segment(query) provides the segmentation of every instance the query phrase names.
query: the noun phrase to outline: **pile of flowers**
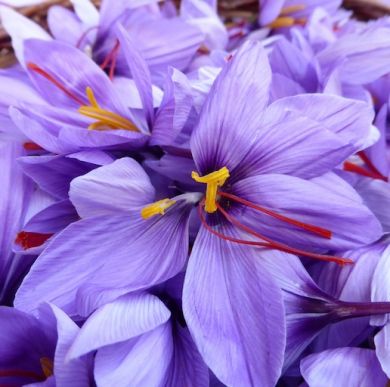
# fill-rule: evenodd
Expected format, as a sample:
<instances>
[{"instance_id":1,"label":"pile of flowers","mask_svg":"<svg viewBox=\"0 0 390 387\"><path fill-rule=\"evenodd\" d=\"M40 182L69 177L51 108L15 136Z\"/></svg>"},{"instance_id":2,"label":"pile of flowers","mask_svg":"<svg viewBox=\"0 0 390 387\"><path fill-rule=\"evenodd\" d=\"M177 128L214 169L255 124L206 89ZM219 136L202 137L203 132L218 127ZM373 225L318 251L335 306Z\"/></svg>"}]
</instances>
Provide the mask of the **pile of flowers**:
<instances>
[{"instance_id":1,"label":"pile of flowers","mask_svg":"<svg viewBox=\"0 0 390 387\"><path fill-rule=\"evenodd\" d=\"M220 17L214 0L182 0L179 9L172 3L149 0L103 0L99 10L88 0L73 0L73 9L57 6L49 8L47 30L6 5L0 7L1 23L11 38L18 64L0 71L0 148L1 164L0 217L0 386L8 386L208 386L385 386L390 377L390 198L389 173L390 17L368 22L356 21L350 11L341 8L341 0L261 0L259 15Z\"/></svg>"}]
</instances>

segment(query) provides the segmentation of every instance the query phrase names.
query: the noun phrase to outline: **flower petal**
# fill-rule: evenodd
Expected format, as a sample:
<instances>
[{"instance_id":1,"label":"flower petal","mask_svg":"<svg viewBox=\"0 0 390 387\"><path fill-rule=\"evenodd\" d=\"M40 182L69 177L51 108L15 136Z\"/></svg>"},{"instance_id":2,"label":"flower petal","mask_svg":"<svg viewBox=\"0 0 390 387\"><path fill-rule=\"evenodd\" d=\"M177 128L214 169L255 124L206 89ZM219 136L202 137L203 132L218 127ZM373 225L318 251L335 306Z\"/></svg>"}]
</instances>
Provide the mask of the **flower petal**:
<instances>
[{"instance_id":1,"label":"flower petal","mask_svg":"<svg viewBox=\"0 0 390 387\"><path fill-rule=\"evenodd\" d=\"M134 160L130 158L122 158L108 165L103 166L75 179L71 182L69 194L70 199L75 206L80 216L84 218L94 216L114 214L118 214L122 211L139 210L141 207L154 201L155 191L150 181L148 176L141 166Z\"/></svg>"},{"instance_id":2,"label":"flower petal","mask_svg":"<svg viewBox=\"0 0 390 387\"><path fill-rule=\"evenodd\" d=\"M191 141L191 149L200 174L210 173L225 166L231 171L237 166L253 144L254 133L259 127L258 121L254 118L261 114L269 99L269 91L271 80L271 72L265 51L259 43L247 41L226 65L215 81L202 109L197 126L194 130Z\"/></svg>"},{"instance_id":3,"label":"flower petal","mask_svg":"<svg viewBox=\"0 0 390 387\"><path fill-rule=\"evenodd\" d=\"M327 239L242 205L232 212L244 223L260 233L273 239L291 246L311 251L315 249L336 250L350 249L374 242L382 236L382 227L376 218L363 203L361 199L350 186L334 175L325 175L312 181L308 181L291 176L285 175L270 174L250 177L234 184L233 192L240 197L283 215L299 221L327 229L332 232L331 239Z\"/></svg>"},{"instance_id":4,"label":"flower petal","mask_svg":"<svg viewBox=\"0 0 390 387\"><path fill-rule=\"evenodd\" d=\"M145 386L156 387L165 385L165 381L170 368L170 364L173 353L173 345L171 331L172 327L169 321L151 331L131 340L102 348L96 353L94 374L97 386L108 386L123 385L125 380L128 386L140 387Z\"/></svg>"},{"instance_id":5,"label":"flower petal","mask_svg":"<svg viewBox=\"0 0 390 387\"><path fill-rule=\"evenodd\" d=\"M11 8L6 6L0 6L0 16L2 25L9 35L11 36L13 48L16 56L19 62L22 66L25 66L24 53L24 40L35 38L49 41L52 39L48 33L37 23L15 11Z\"/></svg>"},{"instance_id":6,"label":"flower petal","mask_svg":"<svg viewBox=\"0 0 390 387\"><path fill-rule=\"evenodd\" d=\"M170 312L158 298L152 295L144 293L137 293L133 294L127 294L106 305L99 309L90 316L82 327L69 352L69 358L77 358L87 353L105 346L123 342L152 330L158 326L166 322L170 316Z\"/></svg>"},{"instance_id":7,"label":"flower petal","mask_svg":"<svg viewBox=\"0 0 390 387\"><path fill-rule=\"evenodd\" d=\"M71 385L77 387L87 387L91 385L91 381L89 376L92 363L92 358L86 357L79 359L73 359L69 361L65 358L68 352L79 331L79 327L61 310L54 305L50 305L51 309L56 321L58 336L55 353L54 362L54 369L56 384L59 387L67 387Z\"/></svg>"},{"instance_id":8,"label":"flower petal","mask_svg":"<svg viewBox=\"0 0 390 387\"><path fill-rule=\"evenodd\" d=\"M123 26L119 25L117 29L117 35L127 62L127 63L140 95L146 119L150 128L154 120L153 100L152 91L152 84L150 72L144 59L136 44L124 28Z\"/></svg>"},{"instance_id":9,"label":"flower petal","mask_svg":"<svg viewBox=\"0 0 390 387\"><path fill-rule=\"evenodd\" d=\"M78 306L75 299L78 291L85 286L92 294L96 294L93 289L97 286L101 292L122 288L128 292L144 289L164 281L178 273L184 266L188 251L188 216L193 205L179 201L166 211L165 215L143 220L138 212L114 216L91 217L72 224L60 233L51 241L35 263L19 289L14 302L21 309L34 311L42 301L51 301L71 315L78 314L78 308L85 312L86 308ZM86 302L89 306L88 293L83 293L87 297ZM76 301L82 304L83 300Z\"/></svg>"},{"instance_id":10,"label":"flower petal","mask_svg":"<svg viewBox=\"0 0 390 387\"><path fill-rule=\"evenodd\" d=\"M311 386L321 387L345 385L366 387L386 385L387 381L386 375L382 371L374 350L355 348L350 348L346 347L337 349L325 351L320 353L311 355L302 360L301 365L301 372L306 382Z\"/></svg>"},{"instance_id":11,"label":"flower petal","mask_svg":"<svg viewBox=\"0 0 390 387\"><path fill-rule=\"evenodd\" d=\"M259 260L253 254L252 250L218 238L207 231L202 227L196 239L187 269L183 293L183 311L189 329L204 360L221 382L227 385L251 385L274 386L281 372L285 342L284 319L284 311L281 292ZM223 233L235 236L235 232L228 227L223 227Z\"/></svg>"}]
</instances>

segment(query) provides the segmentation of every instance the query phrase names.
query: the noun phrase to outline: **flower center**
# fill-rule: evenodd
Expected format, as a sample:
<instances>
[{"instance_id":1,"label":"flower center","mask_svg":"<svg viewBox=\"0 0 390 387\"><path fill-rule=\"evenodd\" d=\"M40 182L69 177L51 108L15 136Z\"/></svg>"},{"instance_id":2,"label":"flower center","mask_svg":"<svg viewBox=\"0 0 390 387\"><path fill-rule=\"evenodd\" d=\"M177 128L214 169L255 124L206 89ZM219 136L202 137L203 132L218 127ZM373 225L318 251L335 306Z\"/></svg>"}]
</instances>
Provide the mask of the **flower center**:
<instances>
[{"instance_id":1,"label":"flower center","mask_svg":"<svg viewBox=\"0 0 390 387\"><path fill-rule=\"evenodd\" d=\"M272 28L277 28L290 27L296 25L305 25L307 20L304 18L295 18L291 16L292 13L304 10L306 8L304 4L296 4L298 5L293 5L282 8L279 17L274 20L274 21L267 25L267 27Z\"/></svg>"},{"instance_id":2,"label":"flower center","mask_svg":"<svg viewBox=\"0 0 390 387\"><path fill-rule=\"evenodd\" d=\"M79 113L90 118L98 120L92 124L87 128L90 130L103 130L107 128L114 129L121 129L139 132L138 128L129 120L113 112L104 109L100 107L91 88L87 86L86 91L87 97L91 105L83 105L78 109Z\"/></svg>"},{"instance_id":3,"label":"flower center","mask_svg":"<svg viewBox=\"0 0 390 387\"><path fill-rule=\"evenodd\" d=\"M211 173L204 176L200 176L197 172L193 171L191 177L197 182L207 184L206 192L205 207L205 211L209 213L213 213L217 211L217 203L216 205L218 188L223 186L226 181L230 175L229 171L227 167L223 167L217 171Z\"/></svg>"},{"instance_id":4,"label":"flower center","mask_svg":"<svg viewBox=\"0 0 390 387\"><path fill-rule=\"evenodd\" d=\"M97 121L88 126L88 129L93 130L93 129L97 130L112 129L114 130L119 129L139 132L139 129L129 120L114 112L101 108L98 104L92 89L89 87L86 88L86 94L90 105L85 105L85 101L78 95L64 85L62 81L55 76L49 73L34 63L30 62L26 64L28 68L46 79L59 89L71 99L81 106L78 110L80 114L96 120Z\"/></svg>"},{"instance_id":5,"label":"flower center","mask_svg":"<svg viewBox=\"0 0 390 387\"><path fill-rule=\"evenodd\" d=\"M197 182L207 184L206 193L205 197L199 205L198 209L201 222L208 231L217 236L225 240L246 245L271 248L293 254L300 255L320 260L335 262L341 265L352 263L351 259L314 253L292 247L276 241L250 228L231 215L221 204L218 199L222 198L231 202L235 202L241 205L289 224L325 239L332 239L332 233L330 230L297 220L286 216L230 193L219 190L230 176L229 170L225 166L217 171L201 176L195 171L192 172L192 178ZM219 211L223 218L230 223L246 234L261 240L257 241L233 238L213 229L207 222L206 218L203 213L203 208L206 213L211 214Z\"/></svg>"},{"instance_id":6,"label":"flower center","mask_svg":"<svg viewBox=\"0 0 390 387\"><path fill-rule=\"evenodd\" d=\"M142 208L141 213L142 218L144 219L148 219L156 215L163 215L165 214L165 210L172 206L172 205L176 203L176 201L171 199L166 198L161 200L160 200L153 203Z\"/></svg>"}]
</instances>

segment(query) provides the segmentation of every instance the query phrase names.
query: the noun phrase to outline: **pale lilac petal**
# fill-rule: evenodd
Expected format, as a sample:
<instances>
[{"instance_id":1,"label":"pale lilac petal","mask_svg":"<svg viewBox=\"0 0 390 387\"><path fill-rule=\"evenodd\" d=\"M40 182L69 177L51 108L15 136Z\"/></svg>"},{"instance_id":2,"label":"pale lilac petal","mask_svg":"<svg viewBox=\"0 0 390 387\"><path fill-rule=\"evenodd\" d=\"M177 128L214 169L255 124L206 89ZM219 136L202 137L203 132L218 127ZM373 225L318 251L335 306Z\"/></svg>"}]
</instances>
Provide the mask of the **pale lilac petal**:
<instances>
[{"instance_id":1,"label":"pale lilac petal","mask_svg":"<svg viewBox=\"0 0 390 387\"><path fill-rule=\"evenodd\" d=\"M64 7L60 6L53 6L49 8L48 13L47 20L49 29L54 38L57 40L63 41L75 46L76 46L79 40L83 33L83 27L81 22L74 13L70 10Z\"/></svg>"},{"instance_id":2,"label":"pale lilac petal","mask_svg":"<svg viewBox=\"0 0 390 387\"><path fill-rule=\"evenodd\" d=\"M25 66L24 55L24 41L33 38L45 40L52 40L50 36L41 26L30 19L15 11L9 7L0 5L0 16L2 25L9 35L11 36L13 48L21 66Z\"/></svg>"},{"instance_id":3,"label":"pale lilac petal","mask_svg":"<svg viewBox=\"0 0 390 387\"><path fill-rule=\"evenodd\" d=\"M135 42L132 38L130 34L129 35L121 24L117 29L117 34L122 50L121 50L124 54L133 79L138 89L147 121L150 128L154 120L153 100L152 93L152 84L150 72L144 59Z\"/></svg>"},{"instance_id":4,"label":"pale lilac petal","mask_svg":"<svg viewBox=\"0 0 390 387\"><path fill-rule=\"evenodd\" d=\"M162 99L161 105L156 114L156 118L153 126L152 137L150 143L152 145L170 145L177 137L183 128L189 116L193 103L191 87L185 75L176 69L170 68L165 83L163 101Z\"/></svg>"},{"instance_id":5,"label":"pale lilac petal","mask_svg":"<svg viewBox=\"0 0 390 387\"><path fill-rule=\"evenodd\" d=\"M322 127L338 135L344 142L349 143L354 146L356 150L360 150L366 143L366 139L370 134L370 125L373 121L374 113L371 107L367 104L363 102L332 95L320 94L300 95L284 98L274 102L270 107L269 113L271 116L279 110L291 110L316 122Z\"/></svg>"},{"instance_id":6,"label":"pale lilac petal","mask_svg":"<svg viewBox=\"0 0 390 387\"><path fill-rule=\"evenodd\" d=\"M271 80L271 71L265 51L259 43L248 41L240 49L228 62L215 81L202 109L198 124L194 131L191 141L191 149L200 174L208 173L226 166L231 171L239 164L252 145L255 131L259 128L259 123L255 118L265 107L269 98L269 91Z\"/></svg>"},{"instance_id":7,"label":"pale lilac petal","mask_svg":"<svg viewBox=\"0 0 390 387\"><path fill-rule=\"evenodd\" d=\"M163 216L157 216L148 220L142 219L139 212L113 216L104 216L88 218L72 224L54 238L37 260L19 288L15 301L18 308L31 311L37 308L42 301L49 301L60 307L69 314L77 314L77 306L75 298L79 289L85 285L90 287L92 295L94 286L99 287L104 294L105 289L109 292L117 288L125 288L127 292L145 289L174 276L183 268L188 255L188 219L192 204L178 202L169 208Z\"/></svg>"},{"instance_id":8,"label":"pale lilac petal","mask_svg":"<svg viewBox=\"0 0 390 387\"><path fill-rule=\"evenodd\" d=\"M69 358L77 358L87 353L105 346L122 342L148 332L167 321L170 316L170 312L158 298L145 292L125 295L99 309L91 315L81 329L68 354Z\"/></svg>"},{"instance_id":9,"label":"pale lilac petal","mask_svg":"<svg viewBox=\"0 0 390 387\"><path fill-rule=\"evenodd\" d=\"M330 179L325 175L313 181L309 181L286 175L269 174L251 177L240 181L234 184L233 191L236 195L278 213L296 220L330 230L332 234L331 240L324 238L255 210L248 207L241 206L231 213L238 215L241 221L264 235L293 247L297 247L308 250L316 249L335 250L349 249L373 242L380 238L382 234L382 227L376 218L362 202L362 201L353 189L345 183L334 185L334 177Z\"/></svg>"},{"instance_id":10,"label":"pale lilac petal","mask_svg":"<svg viewBox=\"0 0 390 387\"><path fill-rule=\"evenodd\" d=\"M372 280L371 295L371 301L376 302L382 302L390 300L390 288L388 284L388 280L390 275L390 246L385 249L377 266ZM382 316L371 317L371 323L375 325L384 325L389 319L389 315Z\"/></svg>"},{"instance_id":11,"label":"pale lilac petal","mask_svg":"<svg viewBox=\"0 0 390 387\"><path fill-rule=\"evenodd\" d=\"M262 127L255 136L255 140L251 148L244 157L241 163L234 171L234 179L241 179L246 177L268 173L280 173L305 178L311 178L328 172L343 162L356 150L349 142L344 140L318 122L306 117L303 112L288 111L286 108L273 104L265 113Z\"/></svg>"},{"instance_id":12,"label":"pale lilac petal","mask_svg":"<svg viewBox=\"0 0 390 387\"><path fill-rule=\"evenodd\" d=\"M79 331L79 327L61 310L54 305L49 305L56 320L58 336L54 359L54 372L57 387L66 387L70 386L81 387L86 387L90 386L91 380L90 381L89 368L92 363L88 357L85 357L81 359L73 359L69 361L66 356Z\"/></svg>"},{"instance_id":13,"label":"pale lilac petal","mask_svg":"<svg viewBox=\"0 0 390 387\"><path fill-rule=\"evenodd\" d=\"M69 194L70 199L75 206L80 216L84 218L94 216L114 214L122 211L137 210L154 201L155 191L150 181L148 176L141 166L133 159L129 158L122 158L108 165L103 166L75 179L71 182Z\"/></svg>"},{"instance_id":14,"label":"pale lilac petal","mask_svg":"<svg viewBox=\"0 0 390 387\"><path fill-rule=\"evenodd\" d=\"M376 351L376 355L384 372L385 372L388 378L390 378L390 325L388 322L376 335L374 339Z\"/></svg>"},{"instance_id":15,"label":"pale lilac petal","mask_svg":"<svg viewBox=\"0 0 390 387\"><path fill-rule=\"evenodd\" d=\"M175 348L172 359L171 370L167 384L169 386L175 386L184 385L187 387L209 387L209 371L200 354L187 328L183 328L177 321L173 328L174 335L173 333L174 348Z\"/></svg>"},{"instance_id":16,"label":"pale lilac petal","mask_svg":"<svg viewBox=\"0 0 390 387\"><path fill-rule=\"evenodd\" d=\"M257 258L250 249L246 249L239 245L219 239L201 227L194 245L186 273L183 294L183 311L189 329L204 360L221 382L228 385L251 385L274 386L281 372L285 342L284 321L284 311L281 291L273 282L267 270L261 264L261 257ZM218 230L236 236L234 231L227 227Z\"/></svg>"},{"instance_id":17,"label":"pale lilac petal","mask_svg":"<svg viewBox=\"0 0 390 387\"><path fill-rule=\"evenodd\" d=\"M322 67L330 72L341 58L346 58L340 68L342 81L351 84L366 84L371 82L386 74L390 71L390 65L387 59L390 51L390 32L388 28L374 28L368 29L362 33L354 33L346 34L338 39L332 44L319 53L318 58Z\"/></svg>"},{"instance_id":18,"label":"pale lilac petal","mask_svg":"<svg viewBox=\"0 0 390 387\"><path fill-rule=\"evenodd\" d=\"M94 374L96 382L99 387L121 385L126 381L126 385L130 386L139 387L145 386L156 387L165 385L166 378L170 368L170 363L173 355L172 328L169 321L151 331L131 340L125 342L112 345L98 350L95 360L95 365Z\"/></svg>"},{"instance_id":19,"label":"pale lilac petal","mask_svg":"<svg viewBox=\"0 0 390 387\"><path fill-rule=\"evenodd\" d=\"M270 23L275 19L276 19L280 12L286 0L263 0L259 1L259 5L260 3L259 21L260 25L264 26Z\"/></svg>"},{"instance_id":20,"label":"pale lilac petal","mask_svg":"<svg viewBox=\"0 0 390 387\"><path fill-rule=\"evenodd\" d=\"M354 186L358 193L360 194L368 208L373 212L381 223L385 232L390 232L390 211L384 209L390 208L390 187L389 183L380 180L376 180L368 178L361 178L355 186Z\"/></svg>"},{"instance_id":21,"label":"pale lilac petal","mask_svg":"<svg viewBox=\"0 0 390 387\"><path fill-rule=\"evenodd\" d=\"M364 387L383 386L387 384L387 378L380 366L378 359L376 358L375 351L367 349L345 347L337 349L325 351L320 353L311 355L302 360L301 365L301 372L306 382L311 386L319 387L338 386L344 385Z\"/></svg>"}]
</instances>

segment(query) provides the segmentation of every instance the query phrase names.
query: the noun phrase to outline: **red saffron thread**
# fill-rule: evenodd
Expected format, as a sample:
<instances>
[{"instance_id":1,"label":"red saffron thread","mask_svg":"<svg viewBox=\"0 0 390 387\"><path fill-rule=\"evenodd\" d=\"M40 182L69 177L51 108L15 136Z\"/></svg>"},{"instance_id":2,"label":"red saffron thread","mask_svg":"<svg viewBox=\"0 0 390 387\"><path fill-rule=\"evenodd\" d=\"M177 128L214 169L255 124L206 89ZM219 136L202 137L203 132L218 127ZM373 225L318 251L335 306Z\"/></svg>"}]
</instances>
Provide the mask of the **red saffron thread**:
<instances>
[{"instance_id":1,"label":"red saffron thread","mask_svg":"<svg viewBox=\"0 0 390 387\"><path fill-rule=\"evenodd\" d=\"M45 150L41 146L33 142L25 142L23 145L24 149L27 150L31 151L40 150Z\"/></svg>"},{"instance_id":2,"label":"red saffron thread","mask_svg":"<svg viewBox=\"0 0 390 387\"><path fill-rule=\"evenodd\" d=\"M247 200L241 198L234 195L220 191L217 193L221 196L232 200L247 206L253 209L266 214L277 219L296 226L305 230L312 233L327 239L331 239L333 233L329 230L313 225L302 222L288 217L277 213L273 211L255 204Z\"/></svg>"},{"instance_id":3,"label":"red saffron thread","mask_svg":"<svg viewBox=\"0 0 390 387\"><path fill-rule=\"evenodd\" d=\"M59 81L53 76L34 63L28 61L27 66L30 70L31 70L42 76L52 83L69 97L79 104L81 105L85 105L84 101L80 99L77 95L74 94L68 89Z\"/></svg>"},{"instance_id":4,"label":"red saffron thread","mask_svg":"<svg viewBox=\"0 0 390 387\"><path fill-rule=\"evenodd\" d=\"M351 162L348 161L344 162L343 167L345 171L351 172L362 175L363 176L368 177L373 179L387 181L387 178L385 178L381 175L379 175Z\"/></svg>"},{"instance_id":5,"label":"red saffron thread","mask_svg":"<svg viewBox=\"0 0 390 387\"><path fill-rule=\"evenodd\" d=\"M8 370L0 370L0 377L19 377L30 378L34 379L38 381L43 381L47 378L33 371L22 370L18 369L10 369Z\"/></svg>"},{"instance_id":6,"label":"red saffron thread","mask_svg":"<svg viewBox=\"0 0 390 387\"><path fill-rule=\"evenodd\" d=\"M39 233L24 231L22 231L17 234L15 241L18 245L22 246L25 251L29 248L40 246L48 240L53 234L45 233Z\"/></svg>"},{"instance_id":7,"label":"red saffron thread","mask_svg":"<svg viewBox=\"0 0 390 387\"><path fill-rule=\"evenodd\" d=\"M230 237L216 231L209 225L207 223L203 213L204 200L203 198L198 207L198 212L202 223L208 231L222 239L232 242L255 247L263 247L277 250L297 255L300 255L319 260L330 262L334 262L340 265L343 265L353 263L353 261L347 258L326 255L307 252L299 249L289 247L281 243L276 242L254 231L243 225L235 219L228 215L224 209L217 203L217 207L225 218L231 223L250 234L266 241L266 242L249 241Z\"/></svg>"},{"instance_id":8,"label":"red saffron thread","mask_svg":"<svg viewBox=\"0 0 390 387\"><path fill-rule=\"evenodd\" d=\"M367 155L364 151L359 151L357 154L370 170L375 174L381 179L387 182L388 182L388 178L379 172L379 171L374 165Z\"/></svg>"}]
</instances>

